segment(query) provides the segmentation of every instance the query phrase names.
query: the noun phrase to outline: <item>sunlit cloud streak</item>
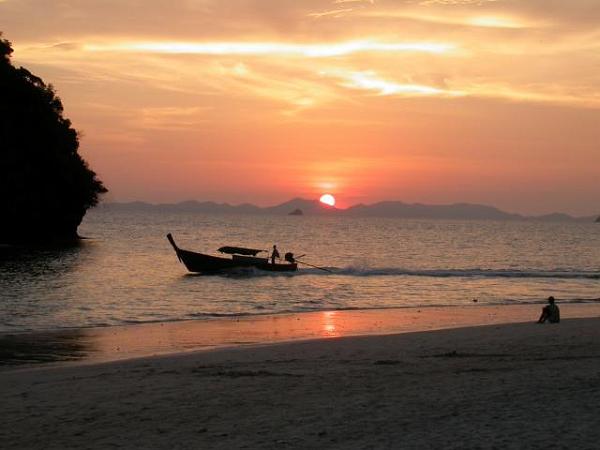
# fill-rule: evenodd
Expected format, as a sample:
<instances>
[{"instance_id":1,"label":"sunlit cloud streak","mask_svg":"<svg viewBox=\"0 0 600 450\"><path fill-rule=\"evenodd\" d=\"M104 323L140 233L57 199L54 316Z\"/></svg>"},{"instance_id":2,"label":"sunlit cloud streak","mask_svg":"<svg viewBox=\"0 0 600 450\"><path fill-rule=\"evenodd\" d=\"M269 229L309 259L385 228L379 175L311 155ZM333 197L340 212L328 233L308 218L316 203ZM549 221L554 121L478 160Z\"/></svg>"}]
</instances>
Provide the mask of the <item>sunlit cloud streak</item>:
<instances>
[{"instance_id":1,"label":"sunlit cloud streak","mask_svg":"<svg viewBox=\"0 0 600 450\"><path fill-rule=\"evenodd\" d=\"M384 19L402 19L429 22L437 24L455 25L488 28L496 28L517 29L543 26L544 22L528 20L507 15L483 15L463 14L459 15L443 14L436 14L426 11L419 11L402 9L396 10L367 10L361 11L355 14L365 17Z\"/></svg>"},{"instance_id":2,"label":"sunlit cloud streak","mask_svg":"<svg viewBox=\"0 0 600 450\"><path fill-rule=\"evenodd\" d=\"M243 97L267 100L282 105L279 113L289 116L327 104L360 98L360 91L386 97L426 97L448 99L464 97L527 103L544 103L596 109L600 107L600 98L594 94L591 84L567 84L552 81L532 83L495 77L476 77L448 75L441 79L429 76L427 72L398 70L386 66L387 56L381 55L379 60L369 56L369 67L363 68L361 63L353 60L333 61L318 55L323 64L307 67L298 54L270 58L268 53L232 54L259 59L235 61L220 60L216 57L231 54L209 54L199 62L170 58L167 65L164 59L169 53L143 53L131 58L115 58L111 51L80 52L72 49L85 47L71 44L67 47L52 45L45 49L33 48L20 52L29 59L50 64L60 63L63 67L72 67L78 79L134 83L142 83L150 88L191 95L205 94L227 96L231 91ZM112 72L104 69L107 56L112 60ZM444 64L449 64L448 58L443 57ZM460 60L465 58L454 51Z\"/></svg>"},{"instance_id":3,"label":"sunlit cloud streak","mask_svg":"<svg viewBox=\"0 0 600 450\"><path fill-rule=\"evenodd\" d=\"M381 95L423 96L459 96L464 95L464 92L447 90L432 86L409 83L400 83L383 79L379 77L372 71L366 72L354 72L342 75L338 74L342 79L340 86L348 88L374 91Z\"/></svg>"},{"instance_id":4,"label":"sunlit cloud streak","mask_svg":"<svg viewBox=\"0 0 600 450\"><path fill-rule=\"evenodd\" d=\"M494 99L501 99L519 102L548 103L552 104L595 109L600 109L600 94L587 92L585 89L580 89L580 92L574 92L567 89L551 89L543 87L530 87L529 89L498 83L490 83L486 84L470 84L464 88L463 95L474 97Z\"/></svg>"},{"instance_id":5,"label":"sunlit cloud streak","mask_svg":"<svg viewBox=\"0 0 600 450\"><path fill-rule=\"evenodd\" d=\"M336 4L349 3L362 3L375 4L375 0L336 0L332 3Z\"/></svg>"},{"instance_id":6,"label":"sunlit cloud streak","mask_svg":"<svg viewBox=\"0 0 600 450\"><path fill-rule=\"evenodd\" d=\"M375 4L375 0L335 0L332 4L342 6L342 8L333 9L320 12L312 12L308 14L308 17L317 18L317 19L329 17L336 18L340 18L345 16L357 10L359 10L371 5L371 6Z\"/></svg>"},{"instance_id":7,"label":"sunlit cloud streak","mask_svg":"<svg viewBox=\"0 0 600 450\"><path fill-rule=\"evenodd\" d=\"M519 21L513 18L496 16L475 16L467 19L466 23L473 26L483 27L500 28L526 28L530 26Z\"/></svg>"},{"instance_id":8,"label":"sunlit cloud streak","mask_svg":"<svg viewBox=\"0 0 600 450\"><path fill-rule=\"evenodd\" d=\"M181 42L130 42L99 44L86 44L82 47L84 51L93 52L111 52L185 54L212 55L244 55L267 56L272 55L308 57L318 58L325 57L343 56L363 52L413 52L439 54L455 49L455 45L448 43L422 42L383 42L363 40L335 43L306 44L296 43L258 42L209 42L205 43Z\"/></svg>"},{"instance_id":9,"label":"sunlit cloud streak","mask_svg":"<svg viewBox=\"0 0 600 450\"><path fill-rule=\"evenodd\" d=\"M454 88L415 83L405 83L380 77L375 71L352 72L336 71L330 72L322 71L321 76L338 78L339 86L348 89L370 91L380 96L457 98L466 97L485 99L493 99L518 102L550 103L596 109L600 107L600 95L583 92L567 92L542 86L538 86L529 88L496 83L473 83L468 80L450 80Z\"/></svg>"},{"instance_id":10,"label":"sunlit cloud streak","mask_svg":"<svg viewBox=\"0 0 600 450\"><path fill-rule=\"evenodd\" d=\"M355 10L353 9L355 8L342 8L340 9L330 10L322 12L317 12L309 13L308 16L310 17L319 18L331 16L336 17L342 17L345 13L349 13Z\"/></svg>"},{"instance_id":11,"label":"sunlit cloud streak","mask_svg":"<svg viewBox=\"0 0 600 450\"><path fill-rule=\"evenodd\" d=\"M419 3L422 5L458 5L462 6L473 5L479 6L488 3L495 3L500 0L423 0Z\"/></svg>"}]
</instances>

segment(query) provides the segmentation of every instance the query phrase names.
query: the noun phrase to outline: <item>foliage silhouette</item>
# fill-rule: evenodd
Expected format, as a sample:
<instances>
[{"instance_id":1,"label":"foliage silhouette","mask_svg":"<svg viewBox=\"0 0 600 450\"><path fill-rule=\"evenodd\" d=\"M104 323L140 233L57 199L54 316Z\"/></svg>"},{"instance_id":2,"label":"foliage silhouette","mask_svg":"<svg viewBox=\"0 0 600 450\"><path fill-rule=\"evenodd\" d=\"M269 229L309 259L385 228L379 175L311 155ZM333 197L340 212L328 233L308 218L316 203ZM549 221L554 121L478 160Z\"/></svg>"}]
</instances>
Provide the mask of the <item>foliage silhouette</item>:
<instances>
[{"instance_id":1,"label":"foliage silhouette","mask_svg":"<svg viewBox=\"0 0 600 450\"><path fill-rule=\"evenodd\" d=\"M71 121L63 117L63 105L52 87L22 67L16 68L11 63L10 57L13 51L11 43L3 38L0 31L0 216L0 242L32 242L69 241L78 238L77 229L88 208L98 205L99 195L108 191L78 153L79 143L77 131L71 127Z\"/></svg>"}]
</instances>

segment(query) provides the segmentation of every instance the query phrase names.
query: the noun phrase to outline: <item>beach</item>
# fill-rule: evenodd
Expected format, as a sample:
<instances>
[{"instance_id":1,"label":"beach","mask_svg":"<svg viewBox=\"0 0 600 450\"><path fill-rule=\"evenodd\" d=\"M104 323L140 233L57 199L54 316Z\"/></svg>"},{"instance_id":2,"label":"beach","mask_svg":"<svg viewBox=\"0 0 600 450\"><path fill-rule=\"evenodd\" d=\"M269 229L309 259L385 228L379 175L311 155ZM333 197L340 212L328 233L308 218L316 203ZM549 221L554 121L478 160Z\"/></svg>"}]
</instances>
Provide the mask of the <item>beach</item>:
<instances>
[{"instance_id":1,"label":"beach","mask_svg":"<svg viewBox=\"0 0 600 450\"><path fill-rule=\"evenodd\" d=\"M0 372L3 396L1 436L4 448L302 448L587 448L597 447L600 431L595 426L600 400L600 318L571 318L566 310L561 324L536 324L534 318L524 323L495 324L392 334L325 338L241 346L94 363L10 367Z\"/></svg>"}]
</instances>

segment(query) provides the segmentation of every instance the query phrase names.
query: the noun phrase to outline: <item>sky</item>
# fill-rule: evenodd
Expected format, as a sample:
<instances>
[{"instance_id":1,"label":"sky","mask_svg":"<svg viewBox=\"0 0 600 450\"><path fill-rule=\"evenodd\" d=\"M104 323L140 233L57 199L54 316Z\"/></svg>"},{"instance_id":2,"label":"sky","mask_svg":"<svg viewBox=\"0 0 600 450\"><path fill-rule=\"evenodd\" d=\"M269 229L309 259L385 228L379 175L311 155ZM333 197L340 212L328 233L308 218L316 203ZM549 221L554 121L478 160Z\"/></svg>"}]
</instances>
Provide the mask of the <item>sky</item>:
<instances>
[{"instance_id":1,"label":"sky","mask_svg":"<svg viewBox=\"0 0 600 450\"><path fill-rule=\"evenodd\" d=\"M334 194L340 207L387 200L435 204L460 202L485 203L513 212L533 214L561 211L578 215L600 214L600 0L305 0L0 0L0 31L14 44L13 64L25 67L55 87L75 128L81 132L81 153L111 191L105 200L167 202L194 199L270 205L296 197L317 198L324 192Z\"/></svg>"}]
</instances>

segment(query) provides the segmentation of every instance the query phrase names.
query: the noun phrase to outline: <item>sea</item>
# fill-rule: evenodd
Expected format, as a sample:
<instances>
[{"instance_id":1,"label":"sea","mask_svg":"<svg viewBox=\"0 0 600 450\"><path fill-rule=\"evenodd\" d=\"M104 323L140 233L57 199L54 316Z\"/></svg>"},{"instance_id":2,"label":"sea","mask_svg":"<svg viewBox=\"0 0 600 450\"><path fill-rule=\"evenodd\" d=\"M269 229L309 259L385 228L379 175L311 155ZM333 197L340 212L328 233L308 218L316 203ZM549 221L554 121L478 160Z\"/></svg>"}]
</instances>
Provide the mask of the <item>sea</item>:
<instances>
[{"instance_id":1,"label":"sea","mask_svg":"<svg viewBox=\"0 0 600 450\"><path fill-rule=\"evenodd\" d=\"M592 223L561 223L522 221L477 221L297 216L209 215L200 213L124 210L101 207L88 212L78 232L86 238L80 246L63 249L17 250L0 259L0 332L5 333L190 320L211 320L216 318L320 311L470 305L505 305L541 303L551 294L562 303L600 303L600 225ZM289 251L304 256L302 260L319 268L302 265L297 273L276 273L247 269L216 275L189 274L177 258L166 238L166 233L172 233L180 248L211 254L224 245L269 249L276 243L281 254Z\"/></svg>"}]
</instances>

